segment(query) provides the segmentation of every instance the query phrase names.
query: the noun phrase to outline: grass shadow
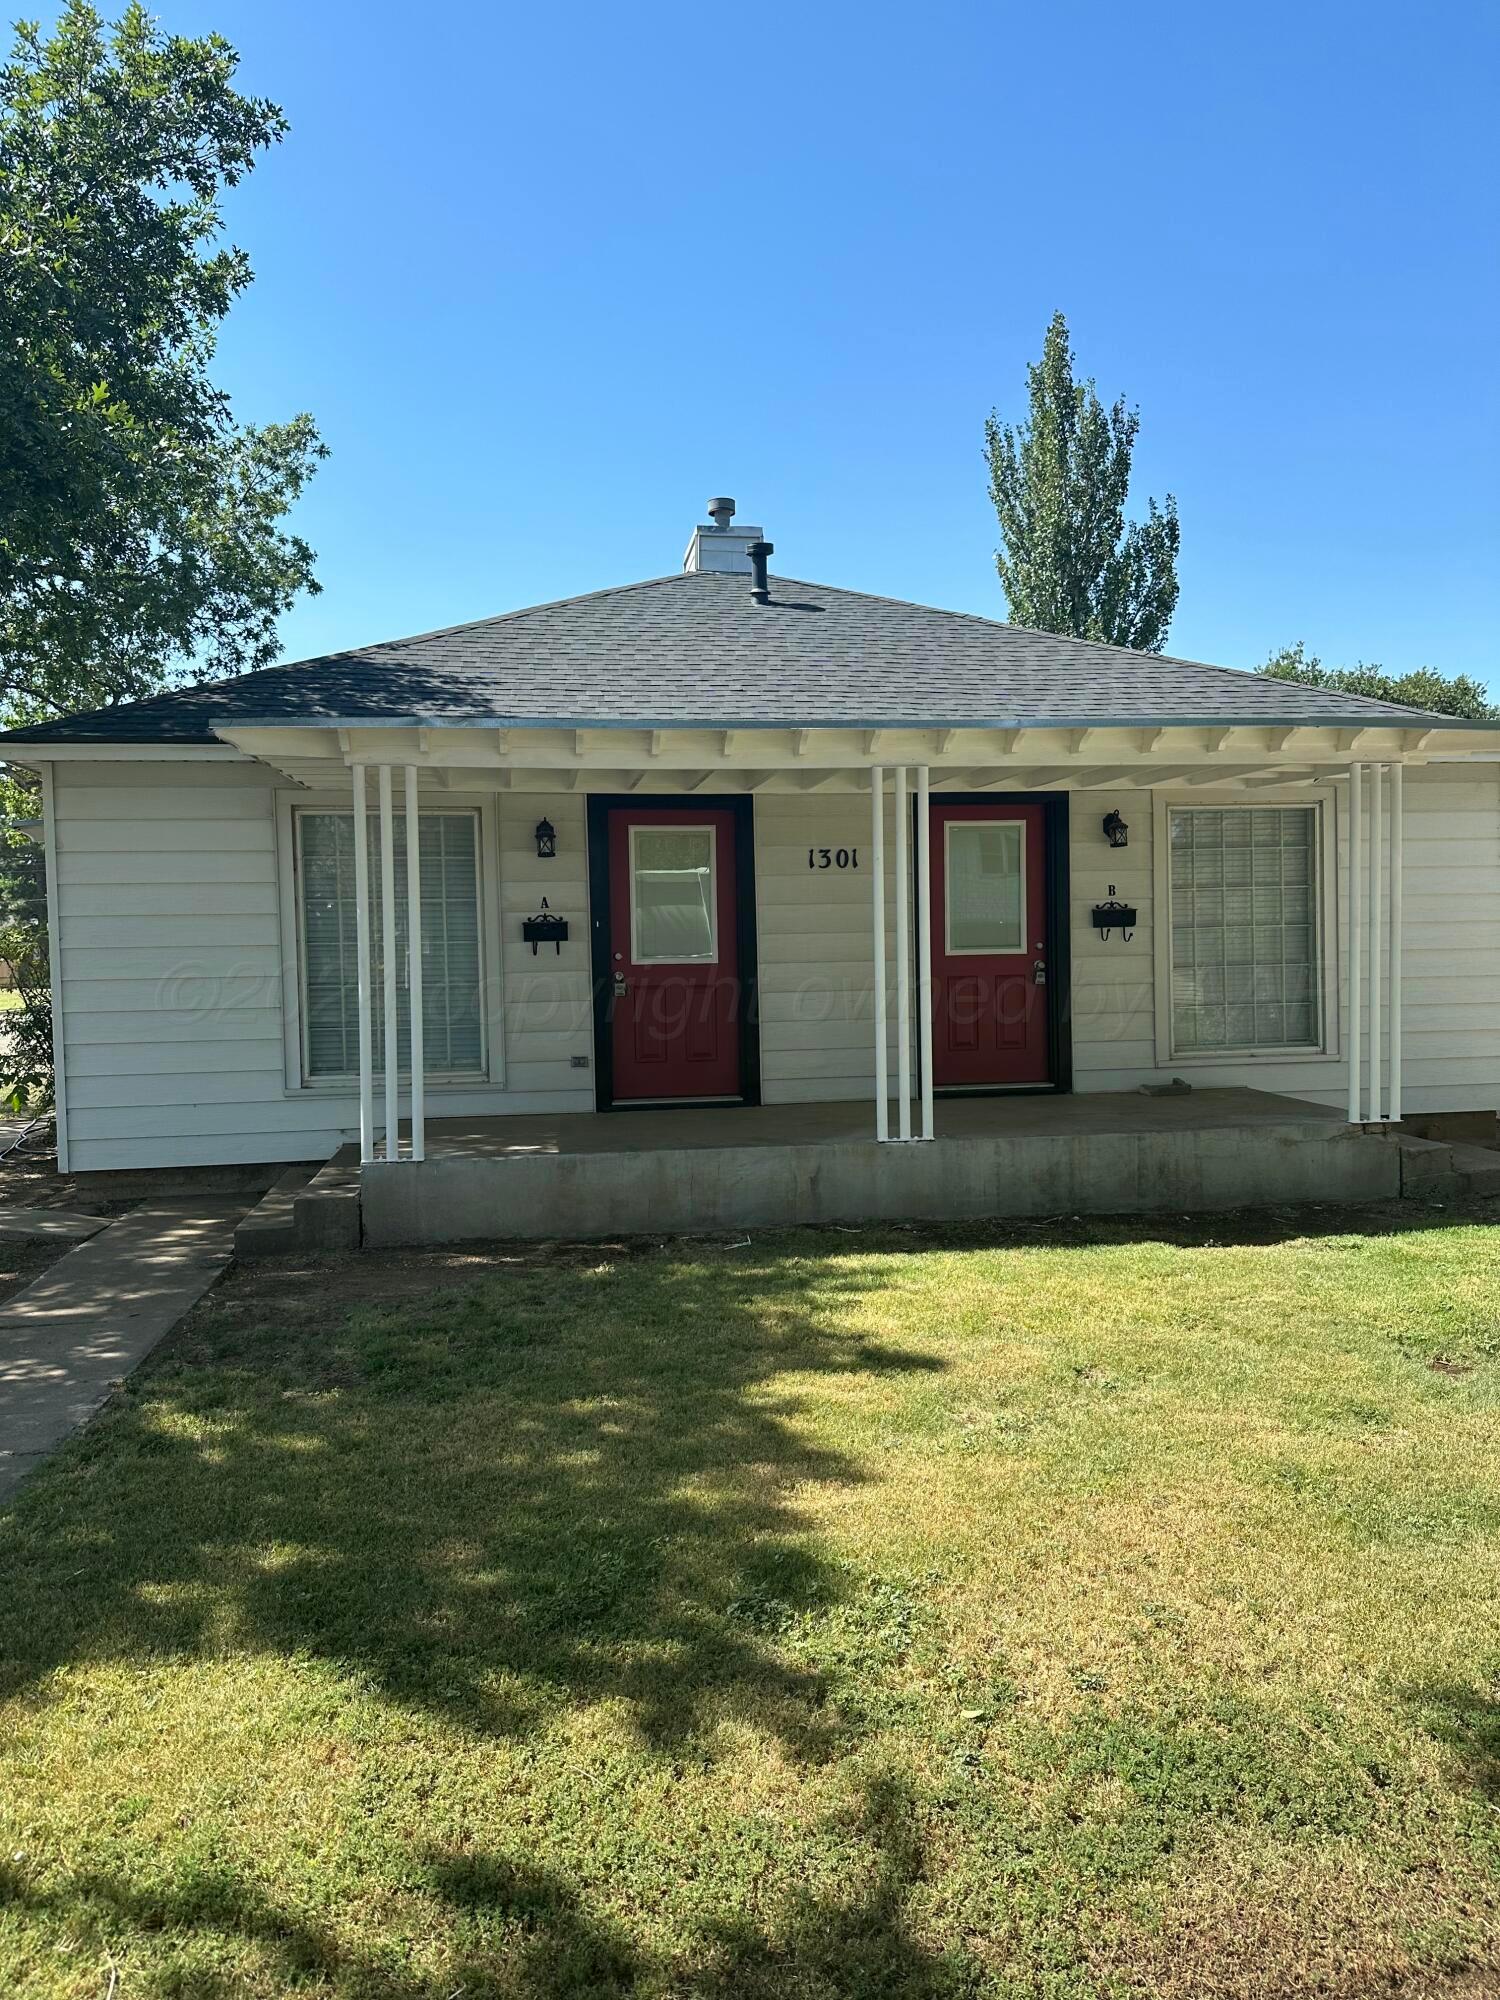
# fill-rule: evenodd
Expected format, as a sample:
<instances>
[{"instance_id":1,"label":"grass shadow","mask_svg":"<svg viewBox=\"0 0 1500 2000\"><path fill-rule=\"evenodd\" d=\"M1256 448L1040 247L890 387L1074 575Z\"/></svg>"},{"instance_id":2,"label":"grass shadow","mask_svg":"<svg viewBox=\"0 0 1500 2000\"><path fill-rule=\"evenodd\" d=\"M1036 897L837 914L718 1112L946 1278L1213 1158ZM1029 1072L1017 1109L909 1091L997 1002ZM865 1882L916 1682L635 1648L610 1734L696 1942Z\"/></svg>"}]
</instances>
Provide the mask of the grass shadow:
<instances>
[{"instance_id":1,"label":"grass shadow","mask_svg":"<svg viewBox=\"0 0 1500 2000\"><path fill-rule=\"evenodd\" d=\"M372 1678L385 1692L489 1732L524 1732L574 1702L621 1701L652 1743L678 1743L727 1706L809 1756L829 1733L817 1675L787 1668L740 1608L769 1593L795 1609L835 1598L850 1582L807 1547L796 1490L863 1479L863 1469L799 1434L796 1397L770 1385L780 1375L933 1370L932 1358L873 1343L837 1326L840 1279L792 1260L695 1254L566 1265L529 1263L501 1278L421 1297L397 1310L319 1311L273 1320L223 1307L195 1315L110 1413L41 1475L0 1528L0 1564L11 1578L15 1612L0 1691L15 1692L68 1663L237 1649L318 1656Z\"/></svg>"}]
</instances>

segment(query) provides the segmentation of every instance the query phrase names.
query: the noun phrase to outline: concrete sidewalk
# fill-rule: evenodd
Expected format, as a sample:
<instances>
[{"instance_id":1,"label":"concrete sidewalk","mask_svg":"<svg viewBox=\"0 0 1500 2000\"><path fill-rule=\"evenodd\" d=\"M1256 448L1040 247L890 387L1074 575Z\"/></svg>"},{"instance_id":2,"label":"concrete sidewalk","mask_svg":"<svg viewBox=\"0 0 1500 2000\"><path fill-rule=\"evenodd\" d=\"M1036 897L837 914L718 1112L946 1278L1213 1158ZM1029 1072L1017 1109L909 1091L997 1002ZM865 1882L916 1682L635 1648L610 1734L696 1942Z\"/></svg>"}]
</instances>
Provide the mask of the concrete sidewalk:
<instances>
[{"instance_id":1,"label":"concrete sidewalk","mask_svg":"<svg viewBox=\"0 0 1500 2000\"><path fill-rule=\"evenodd\" d=\"M224 1269L232 1253L234 1228L249 1204L231 1197L184 1198L146 1202L63 1256L53 1268L0 1307L0 1499L5 1499L42 1458L97 1411L111 1392L203 1294Z\"/></svg>"}]
</instances>

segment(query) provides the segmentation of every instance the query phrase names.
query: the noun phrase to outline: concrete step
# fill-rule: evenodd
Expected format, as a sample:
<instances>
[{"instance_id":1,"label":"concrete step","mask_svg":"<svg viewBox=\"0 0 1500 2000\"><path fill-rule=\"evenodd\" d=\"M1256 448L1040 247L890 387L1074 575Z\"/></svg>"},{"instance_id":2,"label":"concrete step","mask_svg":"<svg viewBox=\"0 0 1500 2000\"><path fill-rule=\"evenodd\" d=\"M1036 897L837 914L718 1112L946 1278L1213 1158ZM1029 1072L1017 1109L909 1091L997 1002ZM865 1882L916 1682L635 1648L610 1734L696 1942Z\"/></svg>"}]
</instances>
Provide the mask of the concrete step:
<instances>
[{"instance_id":1,"label":"concrete step","mask_svg":"<svg viewBox=\"0 0 1500 2000\"><path fill-rule=\"evenodd\" d=\"M1481 1146L1420 1138L1403 1131L1390 1135L1401 1156L1401 1193L1406 1198L1445 1200L1500 1194L1500 1152Z\"/></svg>"},{"instance_id":2,"label":"concrete step","mask_svg":"<svg viewBox=\"0 0 1500 2000\"><path fill-rule=\"evenodd\" d=\"M296 1198L294 1206L298 1251L352 1252L359 1249L361 1241L361 1189L358 1147L345 1146L323 1165Z\"/></svg>"},{"instance_id":3,"label":"concrete step","mask_svg":"<svg viewBox=\"0 0 1500 2000\"><path fill-rule=\"evenodd\" d=\"M237 1258L248 1260L295 1253L299 1247L295 1213L295 1200L317 1171L316 1163L297 1163L287 1168L260 1200L242 1219L235 1232L234 1249Z\"/></svg>"},{"instance_id":4,"label":"concrete step","mask_svg":"<svg viewBox=\"0 0 1500 2000\"><path fill-rule=\"evenodd\" d=\"M1448 1149L1452 1170L1477 1193L1500 1192L1500 1151L1474 1144L1450 1143Z\"/></svg>"},{"instance_id":5,"label":"concrete step","mask_svg":"<svg viewBox=\"0 0 1500 2000\"><path fill-rule=\"evenodd\" d=\"M357 1250L360 1242L360 1190L357 1149L346 1148L325 1164L301 1163L288 1167L236 1230L235 1251L238 1257L250 1260L316 1251L343 1252Z\"/></svg>"}]
</instances>

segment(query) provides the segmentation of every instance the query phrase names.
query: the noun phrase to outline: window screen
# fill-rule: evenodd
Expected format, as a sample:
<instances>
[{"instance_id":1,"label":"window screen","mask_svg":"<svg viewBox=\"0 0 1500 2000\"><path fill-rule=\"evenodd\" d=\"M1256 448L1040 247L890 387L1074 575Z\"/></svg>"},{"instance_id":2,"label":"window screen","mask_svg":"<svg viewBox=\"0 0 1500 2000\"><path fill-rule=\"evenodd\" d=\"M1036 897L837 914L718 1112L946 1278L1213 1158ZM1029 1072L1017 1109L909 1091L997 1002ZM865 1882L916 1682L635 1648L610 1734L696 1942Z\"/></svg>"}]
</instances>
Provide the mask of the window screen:
<instances>
[{"instance_id":1,"label":"window screen","mask_svg":"<svg viewBox=\"0 0 1500 2000\"><path fill-rule=\"evenodd\" d=\"M483 1070L479 908L478 815L472 812L420 813L424 1067L430 1073L478 1074ZM296 817L302 950L304 1066L308 1079L356 1075L359 1067L353 813L297 812ZM409 1068L410 1020L407 970L406 849L404 815L395 817L394 844L398 982L397 1015L399 1066ZM375 1068L384 1069L383 967L379 885L378 821L372 815L366 826L370 847L370 918Z\"/></svg>"},{"instance_id":2,"label":"window screen","mask_svg":"<svg viewBox=\"0 0 1500 2000\"><path fill-rule=\"evenodd\" d=\"M1169 808L1173 1045L1176 1052L1317 1047L1321 1042L1316 807Z\"/></svg>"}]
</instances>

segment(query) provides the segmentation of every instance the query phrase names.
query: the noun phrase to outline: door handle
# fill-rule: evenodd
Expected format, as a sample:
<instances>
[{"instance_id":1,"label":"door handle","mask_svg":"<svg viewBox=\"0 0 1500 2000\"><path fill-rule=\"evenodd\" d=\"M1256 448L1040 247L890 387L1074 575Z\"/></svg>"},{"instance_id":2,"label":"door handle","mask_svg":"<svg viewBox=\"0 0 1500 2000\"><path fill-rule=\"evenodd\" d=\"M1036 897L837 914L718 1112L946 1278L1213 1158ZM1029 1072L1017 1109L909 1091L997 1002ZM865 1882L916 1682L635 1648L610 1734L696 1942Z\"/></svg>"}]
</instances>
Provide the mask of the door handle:
<instances>
[{"instance_id":1,"label":"door handle","mask_svg":"<svg viewBox=\"0 0 1500 2000\"><path fill-rule=\"evenodd\" d=\"M614 975L614 997L623 997L628 992L628 986L625 974L617 971Z\"/></svg>"},{"instance_id":2,"label":"door handle","mask_svg":"<svg viewBox=\"0 0 1500 2000\"><path fill-rule=\"evenodd\" d=\"M1044 960L1039 958L1033 961L1032 970L1033 984L1037 986L1045 986L1047 982L1047 972Z\"/></svg>"}]
</instances>

